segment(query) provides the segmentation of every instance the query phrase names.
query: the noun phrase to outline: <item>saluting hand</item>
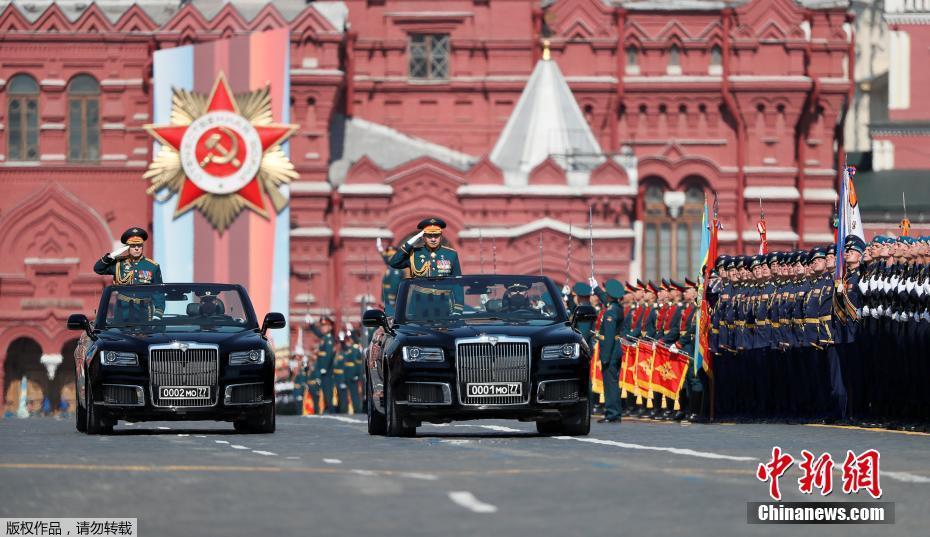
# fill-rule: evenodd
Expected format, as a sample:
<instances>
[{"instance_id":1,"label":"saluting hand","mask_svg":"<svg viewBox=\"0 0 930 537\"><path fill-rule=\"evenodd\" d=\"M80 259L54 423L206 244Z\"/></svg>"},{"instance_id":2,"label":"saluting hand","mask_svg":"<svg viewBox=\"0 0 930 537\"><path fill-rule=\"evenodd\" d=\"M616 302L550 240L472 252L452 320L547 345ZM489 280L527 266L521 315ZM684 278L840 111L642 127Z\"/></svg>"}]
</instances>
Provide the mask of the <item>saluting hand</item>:
<instances>
[{"instance_id":1,"label":"saluting hand","mask_svg":"<svg viewBox=\"0 0 930 537\"><path fill-rule=\"evenodd\" d=\"M106 255L112 260L115 260L124 255L128 251L129 247L128 245L122 245L116 249Z\"/></svg>"},{"instance_id":2,"label":"saluting hand","mask_svg":"<svg viewBox=\"0 0 930 537\"><path fill-rule=\"evenodd\" d=\"M406 241L406 245L407 243L410 247L411 246L415 243L424 235L424 231L421 231Z\"/></svg>"},{"instance_id":3,"label":"saluting hand","mask_svg":"<svg viewBox=\"0 0 930 537\"><path fill-rule=\"evenodd\" d=\"M379 252L379 253L383 253L384 251L382 240L379 236L377 239L376 237L376 247Z\"/></svg>"}]
</instances>

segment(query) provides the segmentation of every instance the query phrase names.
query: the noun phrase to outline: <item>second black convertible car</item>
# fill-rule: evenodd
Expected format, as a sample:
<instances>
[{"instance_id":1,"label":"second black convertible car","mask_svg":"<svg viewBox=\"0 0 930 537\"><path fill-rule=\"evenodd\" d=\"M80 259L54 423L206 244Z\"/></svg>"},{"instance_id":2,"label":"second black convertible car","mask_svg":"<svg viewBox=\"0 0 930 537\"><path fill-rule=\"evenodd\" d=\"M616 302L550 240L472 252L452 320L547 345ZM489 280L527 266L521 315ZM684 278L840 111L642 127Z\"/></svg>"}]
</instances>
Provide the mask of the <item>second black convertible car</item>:
<instances>
[{"instance_id":1,"label":"second black convertible car","mask_svg":"<svg viewBox=\"0 0 930 537\"><path fill-rule=\"evenodd\" d=\"M422 422L442 423L457 420L496 418L536 422L538 431L544 434L587 435L590 429L590 350L575 325L596 316L592 306L580 306L570 319L566 312L554 283L546 277L492 275L405 280L398 290L395 319L388 319L381 310L369 310L363 317L363 325L376 328L367 351L368 433L411 437Z\"/></svg>"},{"instance_id":2,"label":"second black convertible car","mask_svg":"<svg viewBox=\"0 0 930 537\"><path fill-rule=\"evenodd\" d=\"M203 420L232 421L239 432L273 433L275 428L274 355L265 331L285 327L285 319L281 313L268 313L260 327L245 289L238 285L216 284L165 284L159 285L114 286L105 288L93 323L81 314L70 315L68 328L84 331L75 352L77 405L76 429L91 434L108 434L119 420L135 421L156 420ZM156 307L165 309L163 317L155 315Z\"/></svg>"}]
</instances>

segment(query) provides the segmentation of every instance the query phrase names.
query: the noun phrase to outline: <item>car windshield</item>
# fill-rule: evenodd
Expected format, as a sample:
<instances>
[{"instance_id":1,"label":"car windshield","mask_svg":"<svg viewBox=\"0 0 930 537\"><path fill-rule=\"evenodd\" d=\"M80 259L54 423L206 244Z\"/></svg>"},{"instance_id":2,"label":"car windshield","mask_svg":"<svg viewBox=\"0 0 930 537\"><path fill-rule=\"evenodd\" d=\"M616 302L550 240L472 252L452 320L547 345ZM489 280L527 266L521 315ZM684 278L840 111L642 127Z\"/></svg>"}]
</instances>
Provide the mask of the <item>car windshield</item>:
<instances>
[{"instance_id":1,"label":"car windshield","mask_svg":"<svg viewBox=\"0 0 930 537\"><path fill-rule=\"evenodd\" d=\"M146 330L155 328L167 332L183 332L207 330L223 332L234 332L256 328L257 324L248 301L239 288L230 285L202 284L167 284L159 285L117 286L109 288L109 295L105 297L103 310L98 315L98 328L123 330L130 329Z\"/></svg>"},{"instance_id":2,"label":"car windshield","mask_svg":"<svg viewBox=\"0 0 930 537\"><path fill-rule=\"evenodd\" d=\"M547 324L564 321L565 314L560 298L553 294L554 285L545 277L495 275L491 276L467 276L448 278L410 280L403 296L403 305L398 321L416 323L480 322L495 321Z\"/></svg>"}]
</instances>

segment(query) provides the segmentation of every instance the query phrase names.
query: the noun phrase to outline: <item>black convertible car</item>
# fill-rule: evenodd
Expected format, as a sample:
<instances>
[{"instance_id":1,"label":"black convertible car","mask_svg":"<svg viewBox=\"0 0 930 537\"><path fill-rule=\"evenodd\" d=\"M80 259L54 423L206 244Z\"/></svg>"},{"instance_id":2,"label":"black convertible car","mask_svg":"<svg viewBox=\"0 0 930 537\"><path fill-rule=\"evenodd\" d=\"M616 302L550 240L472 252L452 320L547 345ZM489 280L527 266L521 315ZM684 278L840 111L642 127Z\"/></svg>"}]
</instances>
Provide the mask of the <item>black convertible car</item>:
<instances>
[{"instance_id":1,"label":"black convertible car","mask_svg":"<svg viewBox=\"0 0 930 537\"><path fill-rule=\"evenodd\" d=\"M246 291L242 286L222 284L166 284L105 287L93 323L80 313L68 318L68 329L84 331L75 352L77 405L76 429L89 434L108 434L118 421L175 420L200 420L233 421L237 431L271 433L275 430L274 353L265 335L268 329L284 328L285 320L281 313L268 313L260 327ZM160 318L153 312L163 307L164 315Z\"/></svg>"},{"instance_id":2,"label":"black convertible car","mask_svg":"<svg viewBox=\"0 0 930 537\"><path fill-rule=\"evenodd\" d=\"M571 318L566 313L554 282L544 277L495 275L478 275L445 278L405 280L398 290L395 319L388 319L381 310L368 310L363 317L364 326L376 328L367 351L368 427L370 434L411 437L422 422L443 423L458 420L499 418L535 421L541 434L586 435L590 429L590 350L575 325L595 317L592 306L579 306Z\"/></svg>"}]
</instances>

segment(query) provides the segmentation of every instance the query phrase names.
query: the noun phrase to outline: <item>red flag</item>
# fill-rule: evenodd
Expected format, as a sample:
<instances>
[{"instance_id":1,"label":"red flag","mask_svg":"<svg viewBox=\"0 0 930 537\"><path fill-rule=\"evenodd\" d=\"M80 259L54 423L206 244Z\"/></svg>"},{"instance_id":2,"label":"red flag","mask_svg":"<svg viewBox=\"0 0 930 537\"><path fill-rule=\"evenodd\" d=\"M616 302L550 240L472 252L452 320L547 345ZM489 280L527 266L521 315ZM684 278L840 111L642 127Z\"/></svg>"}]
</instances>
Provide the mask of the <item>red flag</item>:
<instances>
[{"instance_id":1,"label":"red flag","mask_svg":"<svg viewBox=\"0 0 930 537\"><path fill-rule=\"evenodd\" d=\"M687 356L680 353L672 353L666 348L658 347L656 351L656 356L652 373L652 381L653 389L657 391L661 394L669 398L677 401L684 379L689 360Z\"/></svg>"},{"instance_id":2,"label":"red flag","mask_svg":"<svg viewBox=\"0 0 930 537\"><path fill-rule=\"evenodd\" d=\"M654 355L654 347L652 343L640 340L638 344L637 351L637 362L635 368L635 385L639 390L640 394L645 395L650 394L652 390L651 383L652 366Z\"/></svg>"},{"instance_id":3,"label":"red flag","mask_svg":"<svg viewBox=\"0 0 930 537\"><path fill-rule=\"evenodd\" d=\"M631 393L638 394L636 386L636 345L623 345L623 352L621 376L620 380L621 388Z\"/></svg>"}]
</instances>

